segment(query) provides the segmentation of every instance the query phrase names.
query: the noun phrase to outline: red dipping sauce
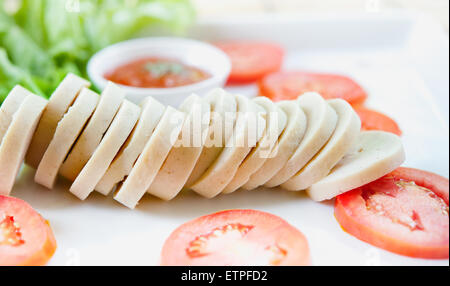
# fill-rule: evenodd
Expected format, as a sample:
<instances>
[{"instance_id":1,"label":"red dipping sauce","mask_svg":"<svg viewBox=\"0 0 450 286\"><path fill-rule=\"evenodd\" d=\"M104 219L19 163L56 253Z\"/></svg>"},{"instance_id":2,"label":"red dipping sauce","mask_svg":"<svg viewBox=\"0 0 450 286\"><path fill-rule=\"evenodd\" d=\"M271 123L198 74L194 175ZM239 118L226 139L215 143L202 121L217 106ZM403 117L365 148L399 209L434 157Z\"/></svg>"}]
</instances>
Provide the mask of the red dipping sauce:
<instances>
[{"instance_id":1,"label":"red dipping sauce","mask_svg":"<svg viewBox=\"0 0 450 286\"><path fill-rule=\"evenodd\" d=\"M178 87L193 84L207 79L211 77L210 74L198 68L187 65L177 60L157 57L151 57L133 61L118 67L112 71L105 74L104 76L106 79L119 84L128 86L144 88L167 88Z\"/></svg>"}]
</instances>

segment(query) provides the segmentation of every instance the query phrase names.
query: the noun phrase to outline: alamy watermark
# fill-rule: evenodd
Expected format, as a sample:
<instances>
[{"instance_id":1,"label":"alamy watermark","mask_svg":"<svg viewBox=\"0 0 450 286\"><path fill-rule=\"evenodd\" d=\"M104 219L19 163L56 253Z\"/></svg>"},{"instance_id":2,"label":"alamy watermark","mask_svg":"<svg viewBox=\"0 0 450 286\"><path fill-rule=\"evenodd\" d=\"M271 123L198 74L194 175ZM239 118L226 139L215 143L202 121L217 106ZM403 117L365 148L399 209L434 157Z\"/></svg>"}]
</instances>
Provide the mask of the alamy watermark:
<instances>
[{"instance_id":1,"label":"alamy watermark","mask_svg":"<svg viewBox=\"0 0 450 286\"><path fill-rule=\"evenodd\" d=\"M178 128L173 128L170 138L170 144L177 148L201 147L206 148L212 148L216 147L227 148L258 148L258 156L265 158L269 158L275 156L277 151L277 143L281 130L278 130L279 115L277 112L269 113L248 111L250 112L234 112L220 113L216 112L200 113L194 113L184 118L177 115L172 117L170 126L176 126L183 125L180 133ZM267 124L269 120L271 124Z\"/></svg>"}]
</instances>

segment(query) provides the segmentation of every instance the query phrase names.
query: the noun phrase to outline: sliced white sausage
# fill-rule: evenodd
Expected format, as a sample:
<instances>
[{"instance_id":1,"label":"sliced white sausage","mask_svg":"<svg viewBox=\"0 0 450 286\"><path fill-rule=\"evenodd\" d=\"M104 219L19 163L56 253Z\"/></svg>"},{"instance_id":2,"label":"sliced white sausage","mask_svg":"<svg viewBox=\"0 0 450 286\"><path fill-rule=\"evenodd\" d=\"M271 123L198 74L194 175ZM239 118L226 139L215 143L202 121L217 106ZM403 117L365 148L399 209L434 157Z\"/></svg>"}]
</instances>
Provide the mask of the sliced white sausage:
<instances>
[{"instance_id":1,"label":"sliced white sausage","mask_svg":"<svg viewBox=\"0 0 450 286\"><path fill-rule=\"evenodd\" d=\"M114 197L114 199L132 209L134 208L150 186L179 135L185 119L185 114L169 106L166 110L150 139L146 144L142 153L137 160L129 175L118 189Z\"/></svg>"},{"instance_id":2,"label":"sliced white sausage","mask_svg":"<svg viewBox=\"0 0 450 286\"><path fill-rule=\"evenodd\" d=\"M141 115L134 129L104 175L95 188L95 190L107 196L114 188L121 181L130 173L132 168L138 157L141 153L145 145L150 138L165 111L166 107L156 100L151 97L147 97L141 104Z\"/></svg>"},{"instance_id":3,"label":"sliced white sausage","mask_svg":"<svg viewBox=\"0 0 450 286\"><path fill-rule=\"evenodd\" d=\"M182 189L192 171L199 157L208 134L211 114L209 103L196 95L192 95L186 99L179 108L179 110L188 114L182 129L178 145L173 147L147 192L164 200L170 200L176 196Z\"/></svg>"},{"instance_id":4,"label":"sliced white sausage","mask_svg":"<svg viewBox=\"0 0 450 286\"><path fill-rule=\"evenodd\" d=\"M260 169L250 176L248 182L243 185L243 189L250 190L262 185L272 178L286 163L295 151L302 140L303 136L304 136L307 124L307 119L305 114L296 101L283 101L276 104L287 114L287 125L280 137L270 157L264 163Z\"/></svg>"},{"instance_id":5,"label":"sliced white sausage","mask_svg":"<svg viewBox=\"0 0 450 286\"><path fill-rule=\"evenodd\" d=\"M114 84L110 82L101 94L99 102L96 109L85 128L59 170L60 174L73 182L99 145L106 131L110 125L120 106L125 96L125 94L123 90Z\"/></svg>"},{"instance_id":6,"label":"sliced white sausage","mask_svg":"<svg viewBox=\"0 0 450 286\"><path fill-rule=\"evenodd\" d=\"M233 96L222 89L214 89L204 98L210 103L212 112L211 117L211 122L208 135L203 149L198 160L187 181L184 187L188 188L194 184L206 171L221 153L228 139L232 134L234 127L236 118L237 104L234 96Z\"/></svg>"},{"instance_id":7,"label":"sliced white sausage","mask_svg":"<svg viewBox=\"0 0 450 286\"><path fill-rule=\"evenodd\" d=\"M232 193L246 183L249 179L251 175L259 169L270 155L272 150L275 146L281 133L286 126L287 120L286 113L269 99L265 97L258 97L253 99L254 102L264 108L266 112L266 128L263 136L256 146L248 155L241 164L232 180L223 191L223 193Z\"/></svg>"},{"instance_id":8,"label":"sliced white sausage","mask_svg":"<svg viewBox=\"0 0 450 286\"><path fill-rule=\"evenodd\" d=\"M30 93L29 91L19 85L17 85L12 89L3 102L0 107L0 144L12 121L14 113L18 110L20 106L23 101Z\"/></svg>"},{"instance_id":9,"label":"sliced white sausage","mask_svg":"<svg viewBox=\"0 0 450 286\"><path fill-rule=\"evenodd\" d=\"M48 101L36 95L29 93L13 116L11 123L4 136L0 146L0 195L9 195L13 186L16 177L24 158L25 154L37 125Z\"/></svg>"},{"instance_id":10,"label":"sliced white sausage","mask_svg":"<svg viewBox=\"0 0 450 286\"><path fill-rule=\"evenodd\" d=\"M200 178L190 188L205 197L211 198L220 193L233 178L239 166L253 147L258 143L264 131L266 123L260 111L260 107L247 98L241 95L236 95L236 99L238 106L238 112L235 127L233 133L226 142L226 146L219 156Z\"/></svg>"},{"instance_id":11,"label":"sliced white sausage","mask_svg":"<svg viewBox=\"0 0 450 286\"><path fill-rule=\"evenodd\" d=\"M59 169L65 158L81 132L82 132L83 128L95 109L99 99L99 95L91 90L84 88L73 104L69 109L62 119L57 125L53 138L45 151L36 171L35 176L35 181L40 184L50 189L52 188L56 180Z\"/></svg>"},{"instance_id":12,"label":"sliced white sausage","mask_svg":"<svg viewBox=\"0 0 450 286\"><path fill-rule=\"evenodd\" d=\"M302 95L298 99L298 103L300 107L304 112L307 118L307 128L303 139L298 147L283 167L276 175L265 184L266 187L274 187L286 182L307 164L326 143L328 141L336 127L337 119L336 113L318 93L307 93Z\"/></svg>"},{"instance_id":13,"label":"sliced white sausage","mask_svg":"<svg viewBox=\"0 0 450 286\"><path fill-rule=\"evenodd\" d=\"M379 131L366 131L361 133L354 147L353 152L343 158L331 171L329 175L311 186L307 191L308 195L315 201L327 200L348 191L359 187L376 180L394 170L404 162L405 156L401 140L398 136L390 133Z\"/></svg>"},{"instance_id":14,"label":"sliced white sausage","mask_svg":"<svg viewBox=\"0 0 450 286\"><path fill-rule=\"evenodd\" d=\"M40 120L37 128L34 134L25 159L26 163L34 168L37 168L53 137L57 127L58 123L63 117L76 98L83 87L89 87L91 83L73 74L69 73L56 89L49 99L47 106Z\"/></svg>"},{"instance_id":15,"label":"sliced white sausage","mask_svg":"<svg viewBox=\"0 0 450 286\"><path fill-rule=\"evenodd\" d=\"M132 131L140 115L140 107L127 100L124 100L116 116L97 149L95 151L74 181L70 188L70 192L82 200L86 199L106 172L112 161L118 152L122 145L126 140Z\"/></svg>"},{"instance_id":16,"label":"sliced white sausage","mask_svg":"<svg viewBox=\"0 0 450 286\"><path fill-rule=\"evenodd\" d=\"M345 101L341 99L328 100L328 104L334 109L338 116L338 120L336 128L328 142L314 157L311 161L288 181L281 185L281 187L287 190L296 191L303 190L309 187L316 182L328 175L330 171L344 156L354 144L359 135L361 127L361 122L359 117L350 105Z\"/></svg>"}]
</instances>

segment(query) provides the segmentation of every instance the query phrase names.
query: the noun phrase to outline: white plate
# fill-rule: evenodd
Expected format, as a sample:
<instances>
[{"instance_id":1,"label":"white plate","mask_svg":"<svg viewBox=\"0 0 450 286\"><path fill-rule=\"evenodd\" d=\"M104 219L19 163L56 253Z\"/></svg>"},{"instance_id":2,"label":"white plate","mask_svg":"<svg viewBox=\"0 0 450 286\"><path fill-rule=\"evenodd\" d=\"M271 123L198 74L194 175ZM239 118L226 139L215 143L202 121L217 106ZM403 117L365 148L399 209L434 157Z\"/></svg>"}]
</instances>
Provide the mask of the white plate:
<instances>
[{"instance_id":1,"label":"white plate","mask_svg":"<svg viewBox=\"0 0 450 286\"><path fill-rule=\"evenodd\" d=\"M370 93L369 105L390 115L398 121L404 133L403 138L407 154L406 165L431 171L449 177L448 102L448 37L439 31L434 23L420 16L400 14L384 15L360 15L330 16L298 15L281 19L261 18L232 19L228 21L201 23L193 33L203 39L263 39L275 41L284 45L288 52L285 64L286 69L305 69L348 74L362 84ZM50 191L33 183L34 170L25 166L13 191L13 195L28 201L51 222L58 244L58 249L50 265L154 265L158 263L160 251L165 240L176 227L193 218L225 209L244 208L263 210L280 216L299 229L308 237L314 265L449 265L449 260L426 260L409 258L390 253L362 242L342 231L334 217L332 202L320 203L313 202L303 194L277 190L242 191L208 200L191 193L184 193L169 203L146 195L136 210L132 211L115 202L98 194L93 194L83 203L68 192L69 184L61 181L54 190ZM234 89L250 96L257 91L253 85Z\"/></svg>"}]
</instances>

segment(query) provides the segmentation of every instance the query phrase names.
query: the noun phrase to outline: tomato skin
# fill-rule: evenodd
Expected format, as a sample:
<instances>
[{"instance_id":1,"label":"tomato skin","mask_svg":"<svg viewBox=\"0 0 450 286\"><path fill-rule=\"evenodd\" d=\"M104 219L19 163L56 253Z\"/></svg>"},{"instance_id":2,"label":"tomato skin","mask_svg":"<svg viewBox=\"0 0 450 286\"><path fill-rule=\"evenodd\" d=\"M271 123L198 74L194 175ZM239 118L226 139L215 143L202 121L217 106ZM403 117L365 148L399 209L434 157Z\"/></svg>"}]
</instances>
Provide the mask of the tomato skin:
<instances>
[{"instance_id":1,"label":"tomato skin","mask_svg":"<svg viewBox=\"0 0 450 286\"><path fill-rule=\"evenodd\" d=\"M390 228L376 228L380 225L376 222L366 223L371 220L374 221L376 218L367 219L371 216L366 210L366 203L363 197L363 187L361 187L343 194L337 197L335 203L335 217L343 229L348 233L363 241L386 250L399 254L411 257L419 258L440 259L445 259L449 257L449 253L448 222L446 226L448 228L440 234L434 234L434 237L438 237L435 243L422 243L420 240L415 243L412 239L402 236L400 232L395 234L389 232ZM432 188L428 188L445 201L445 196L447 199L446 203L448 208L448 180L444 178L434 174L416 169L406 168L402 167L380 179L395 179L409 181L414 181L418 186L425 187L422 182L427 182L427 186L431 186L431 182L437 180ZM431 175L424 181L423 177Z\"/></svg>"},{"instance_id":2,"label":"tomato skin","mask_svg":"<svg viewBox=\"0 0 450 286\"><path fill-rule=\"evenodd\" d=\"M354 109L360 118L362 125L362 130L379 130L383 131L390 132L399 136L401 136L402 132L397 123L392 119L386 115L374 110L365 107L360 105L356 105L358 106L354 106Z\"/></svg>"},{"instance_id":3,"label":"tomato skin","mask_svg":"<svg viewBox=\"0 0 450 286\"><path fill-rule=\"evenodd\" d=\"M240 253L235 253L231 256L227 250L209 253L202 255L189 256L187 250L191 243L201 237L205 238L204 234L215 230L219 227L232 225L251 226L250 230L240 239L232 244L239 244L245 241L247 246L253 246L264 247L270 245L276 245L286 250L285 256L278 265L310 265L311 261L308 244L306 239L302 233L282 219L272 214L254 210L226 210L197 218L182 225L173 232L166 241L163 247L161 255L161 265L182 266L187 266L202 265L206 266L221 265L229 266L234 265L256 265L250 261L254 258L246 256L239 259Z\"/></svg>"},{"instance_id":4,"label":"tomato skin","mask_svg":"<svg viewBox=\"0 0 450 286\"><path fill-rule=\"evenodd\" d=\"M53 255L56 249L56 241L50 226L48 222L41 217L29 204L17 198L0 196L0 221L7 215L14 218L14 222L19 226L19 231L24 242L16 246L0 243L0 266L38 266L45 265Z\"/></svg>"},{"instance_id":5,"label":"tomato skin","mask_svg":"<svg viewBox=\"0 0 450 286\"><path fill-rule=\"evenodd\" d=\"M37 252L28 259L21 264L21 266L39 266L46 265L50 259L54 254L56 250L57 246L56 240L54 236L50 225L48 221L45 221L48 227L47 228L47 239L43 246L41 250Z\"/></svg>"},{"instance_id":6,"label":"tomato skin","mask_svg":"<svg viewBox=\"0 0 450 286\"><path fill-rule=\"evenodd\" d=\"M214 44L228 55L232 63L232 70L228 79L228 84L240 84L251 83L272 72L278 71L281 67L284 55L284 52L282 48L276 44L264 42L244 42L231 41L229 42L218 42Z\"/></svg>"},{"instance_id":7,"label":"tomato skin","mask_svg":"<svg viewBox=\"0 0 450 286\"><path fill-rule=\"evenodd\" d=\"M367 99L367 94L362 87L350 78L342 75L317 73L301 71L287 71L285 72L279 72L270 74L261 79L258 83L260 95L265 96L274 101L289 100L295 99L304 93L309 92L317 92L322 95L325 99L341 98L352 104L361 104Z\"/></svg>"}]
</instances>

